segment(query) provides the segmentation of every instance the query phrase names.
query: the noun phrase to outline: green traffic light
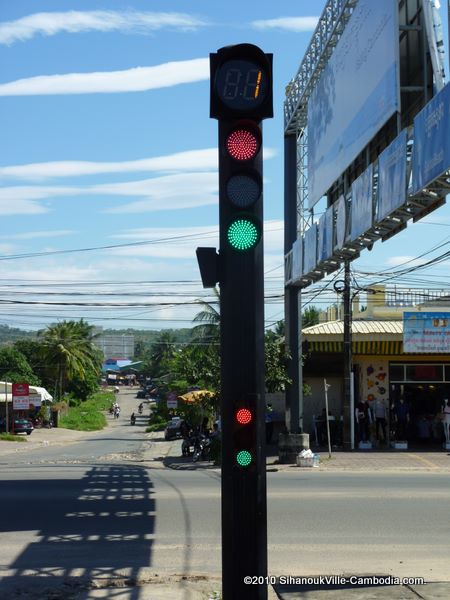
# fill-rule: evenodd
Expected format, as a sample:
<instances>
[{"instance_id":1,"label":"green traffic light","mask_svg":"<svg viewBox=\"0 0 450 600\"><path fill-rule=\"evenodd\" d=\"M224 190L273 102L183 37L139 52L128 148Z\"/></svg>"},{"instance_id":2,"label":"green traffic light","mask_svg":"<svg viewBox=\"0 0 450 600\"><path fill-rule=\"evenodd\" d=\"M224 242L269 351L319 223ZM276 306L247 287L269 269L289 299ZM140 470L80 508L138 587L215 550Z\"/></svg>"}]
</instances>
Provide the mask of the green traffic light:
<instances>
[{"instance_id":1,"label":"green traffic light","mask_svg":"<svg viewBox=\"0 0 450 600\"><path fill-rule=\"evenodd\" d=\"M246 467L250 465L252 461L252 457L251 453L245 450L243 450L237 453L236 459L238 464L243 467Z\"/></svg>"},{"instance_id":2,"label":"green traffic light","mask_svg":"<svg viewBox=\"0 0 450 600\"><path fill-rule=\"evenodd\" d=\"M248 250L254 247L259 242L260 233L256 224L251 219L242 217L235 220L229 225L227 233L228 242L230 243L231 247L237 250Z\"/></svg>"}]
</instances>

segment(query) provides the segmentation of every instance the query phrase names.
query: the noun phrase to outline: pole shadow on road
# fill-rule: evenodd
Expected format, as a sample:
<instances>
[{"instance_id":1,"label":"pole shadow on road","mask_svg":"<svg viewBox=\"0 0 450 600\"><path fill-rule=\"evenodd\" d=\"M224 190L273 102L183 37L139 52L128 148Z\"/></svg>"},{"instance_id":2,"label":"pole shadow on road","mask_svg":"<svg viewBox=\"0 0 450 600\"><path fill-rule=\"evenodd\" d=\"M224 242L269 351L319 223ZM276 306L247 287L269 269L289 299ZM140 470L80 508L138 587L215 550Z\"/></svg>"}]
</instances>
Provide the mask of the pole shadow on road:
<instances>
[{"instance_id":1,"label":"pole shadow on road","mask_svg":"<svg viewBox=\"0 0 450 600\"><path fill-rule=\"evenodd\" d=\"M70 588L84 586L92 580L104 579L111 580L125 579L131 584L137 580L140 569L150 566L152 555L152 539L155 528L155 502L153 494L153 485L145 468L132 465L101 465L91 467L81 479L34 480L31 485L40 487L30 492L30 481L0 481L0 496L2 500L2 510L0 514L0 531L5 533L36 530L43 525L37 533L39 540L28 545L6 569L13 572L12 578L5 577L0 585L0 590L9 585L15 590L33 590L33 594L20 597L34 598L35 586L52 588L58 582L65 581L70 598ZM130 598L138 598L140 592L138 587ZM51 497L61 499L57 505ZM13 484L15 493L8 493Z\"/></svg>"}]
</instances>

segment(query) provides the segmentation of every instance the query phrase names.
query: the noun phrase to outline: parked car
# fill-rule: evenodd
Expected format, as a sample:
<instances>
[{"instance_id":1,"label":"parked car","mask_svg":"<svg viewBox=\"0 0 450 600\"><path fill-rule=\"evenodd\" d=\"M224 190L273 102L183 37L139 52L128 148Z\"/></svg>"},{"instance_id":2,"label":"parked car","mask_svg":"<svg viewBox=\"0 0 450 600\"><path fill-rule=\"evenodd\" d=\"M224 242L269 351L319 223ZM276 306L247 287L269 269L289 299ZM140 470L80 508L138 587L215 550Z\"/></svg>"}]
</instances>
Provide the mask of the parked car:
<instances>
[{"instance_id":1,"label":"parked car","mask_svg":"<svg viewBox=\"0 0 450 600\"><path fill-rule=\"evenodd\" d=\"M181 429L182 419L179 417L173 417L167 424L164 433L165 440L169 440L178 438L182 438Z\"/></svg>"},{"instance_id":2,"label":"parked car","mask_svg":"<svg viewBox=\"0 0 450 600\"><path fill-rule=\"evenodd\" d=\"M10 433L14 430L14 433L25 433L29 435L33 432L34 428L32 423L29 419L17 418L14 421L14 428L10 422L8 429ZM2 419L0 422L0 431L6 431L6 420Z\"/></svg>"}]
</instances>

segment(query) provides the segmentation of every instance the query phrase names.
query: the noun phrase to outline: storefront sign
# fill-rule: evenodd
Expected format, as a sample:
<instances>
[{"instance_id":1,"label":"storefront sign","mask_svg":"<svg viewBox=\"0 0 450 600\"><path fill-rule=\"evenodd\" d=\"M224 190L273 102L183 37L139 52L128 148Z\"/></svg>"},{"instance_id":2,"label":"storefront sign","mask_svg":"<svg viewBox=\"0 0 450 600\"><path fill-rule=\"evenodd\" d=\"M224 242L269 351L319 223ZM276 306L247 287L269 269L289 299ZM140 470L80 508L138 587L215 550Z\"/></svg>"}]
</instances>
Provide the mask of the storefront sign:
<instances>
[{"instance_id":1,"label":"storefront sign","mask_svg":"<svg viewBox=\"0 0 450 600\"><path fill-rule=\"evenodd\" d=\"M29 410L29 385L26 383L12 383L13 408L15 410Z\"/></svg>"},{"instance_id":2,"label":"storefront sign","mask_svg":"<svg viewBox=\"0 0 450 600\"><path fill-rule=\"evenodd\" d=\"M403 342L404 352L419 353L450 353L450 313L425 312L405 312L403 324Z\"/></svg>"}]
</instances>

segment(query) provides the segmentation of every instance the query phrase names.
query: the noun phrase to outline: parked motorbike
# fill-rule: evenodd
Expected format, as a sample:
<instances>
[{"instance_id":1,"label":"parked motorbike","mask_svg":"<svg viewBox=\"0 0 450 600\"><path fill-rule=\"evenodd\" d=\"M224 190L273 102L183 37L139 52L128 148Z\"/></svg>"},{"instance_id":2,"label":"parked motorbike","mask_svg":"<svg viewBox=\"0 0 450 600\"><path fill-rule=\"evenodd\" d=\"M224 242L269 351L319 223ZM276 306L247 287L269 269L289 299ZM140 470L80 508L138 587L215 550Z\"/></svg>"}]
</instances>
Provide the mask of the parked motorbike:
<instances>
[{"instance_id":1,"label":"parked motorbike","mask_svg":"<svg viewBox=\"0 0 450 600\"><path fill-rule=\"evenodd\" d=\"M209 460L211 444L211 439L203 434L198 434L194 440L194 449L192 457L193 462L197 462L200 458L203 460Z\"/></svg>"},{"instance_id":2,"label":"parked motorbike","mask_svg":"<svg viewBox=\"0 0 450 600\"><path fill-rule=\"evenodd\" d=\"M196 436L194 435L192 431L190 431L188 435L187 435L183 438L182 447L182 456L190 456L191 454L191 447L193 447L195 443Z\"/></svg>"}]
</instances>

